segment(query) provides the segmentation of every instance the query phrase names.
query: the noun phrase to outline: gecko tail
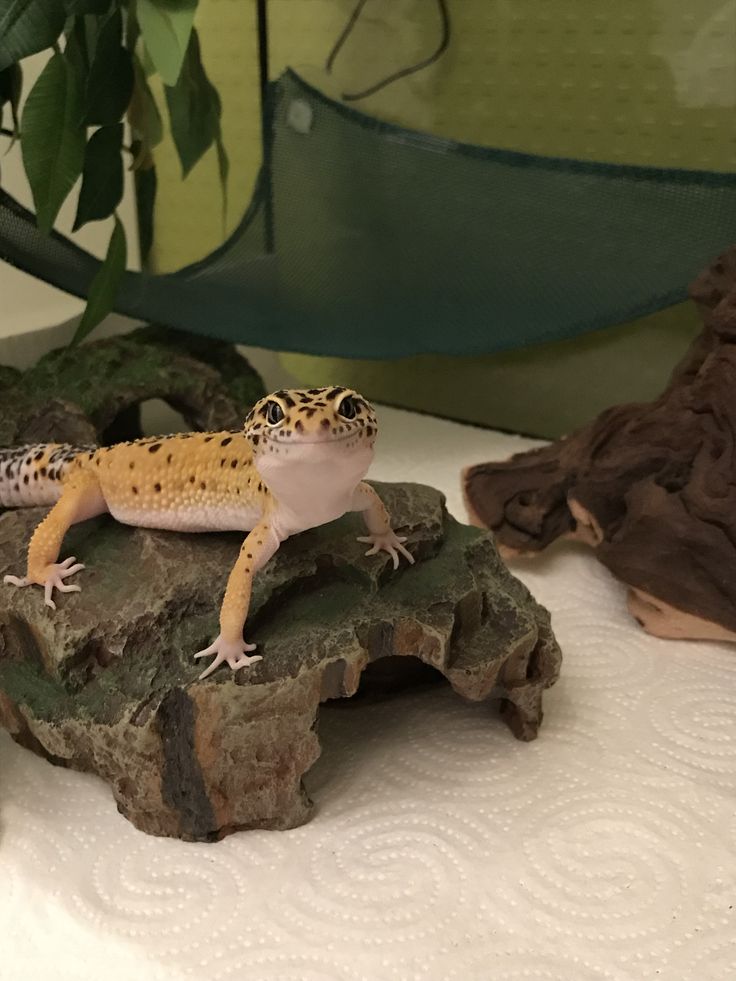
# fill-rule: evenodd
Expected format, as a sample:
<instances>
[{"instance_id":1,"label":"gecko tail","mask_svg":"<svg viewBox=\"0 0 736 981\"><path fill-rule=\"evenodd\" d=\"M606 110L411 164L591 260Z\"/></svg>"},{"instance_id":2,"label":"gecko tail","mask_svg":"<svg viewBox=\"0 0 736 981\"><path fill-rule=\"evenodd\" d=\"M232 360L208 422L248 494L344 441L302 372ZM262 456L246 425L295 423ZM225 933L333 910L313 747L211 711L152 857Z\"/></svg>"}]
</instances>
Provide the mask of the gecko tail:
<instances>
[{"instance_id":1,"label":"gecko tail","mask_svg":"<svg viewBox=\"0 0 736 981\"><path fill-rule=\"evenodd\" d=\"M96 447L90 446L76 447L69 444L50 443L0 448L0 507L11 508L52 505L60 498L64 478L82 459L87 460L94 454Z\"/></svg>"}]
</instances>

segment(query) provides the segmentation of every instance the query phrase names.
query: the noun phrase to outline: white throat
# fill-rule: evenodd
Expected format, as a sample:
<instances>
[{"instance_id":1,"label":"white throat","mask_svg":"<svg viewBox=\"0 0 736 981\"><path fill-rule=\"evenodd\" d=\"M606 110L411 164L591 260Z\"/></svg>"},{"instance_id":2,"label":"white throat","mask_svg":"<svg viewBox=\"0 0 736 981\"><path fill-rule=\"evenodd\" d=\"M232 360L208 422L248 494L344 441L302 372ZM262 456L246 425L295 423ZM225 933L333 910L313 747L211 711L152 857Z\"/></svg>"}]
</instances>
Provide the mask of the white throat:
<instances>
[{"instance_id":1,"label":"white throat","mask_svg":"<svg viewBox=\"0 0 736 981\"><path fill-rule=\"evenodd\" d=\"M256 466L271 492L275 504L274 519L281 538L333 520L351 509L354 491L367 472L372 461L373 451L369 442L354 440L337 440L309 443L294 442L264 449L256 458Z\"/></svg>"}]
</instances>

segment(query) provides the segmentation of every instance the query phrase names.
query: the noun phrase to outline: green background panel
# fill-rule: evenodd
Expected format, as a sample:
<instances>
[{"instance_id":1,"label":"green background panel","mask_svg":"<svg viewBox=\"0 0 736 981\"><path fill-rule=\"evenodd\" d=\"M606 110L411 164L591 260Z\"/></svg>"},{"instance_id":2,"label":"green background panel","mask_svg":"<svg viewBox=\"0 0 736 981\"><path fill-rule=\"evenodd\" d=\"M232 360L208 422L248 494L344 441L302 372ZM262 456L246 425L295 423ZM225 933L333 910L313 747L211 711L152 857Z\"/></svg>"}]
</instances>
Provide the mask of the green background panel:
<instances>
[{"instance_id":1,"label":"green background panel","mask_svg":"<svg viewBox=\"0 0 736 981\"><path fill-rule=\"evenodd\" d=\"M736 12L721 0L619 0L614 5L580 0L448 0L452 29L451 47L437 64L353 105L361 111L408 127L482 145L598 161L736 171ZM354 362L286 355L285 365L303 381L344 381L373 397L511 429L551 435L577 425L605 404L654 395L692 334L695 317L690 307L677 307L628 326L615 327L581 339L493 357L448 359L427 356L398 362ZM236 224L249 202L261 157L255 0L201 0L197 18L206 65L223 98L223 131L231 162L230 208L226 230L220 219L216 161L210 153L183 184L171 144L165 144L157 159L160 192L156 211L154 267L161 271L177 268L210 252ZM291 65L310 83L333 98L362 88L432 52L440 37L439 7L431 0L370 0L328 75L325 60L355 5L355 0L268 0L272 78Z\"/></svg>"}]
</instances>

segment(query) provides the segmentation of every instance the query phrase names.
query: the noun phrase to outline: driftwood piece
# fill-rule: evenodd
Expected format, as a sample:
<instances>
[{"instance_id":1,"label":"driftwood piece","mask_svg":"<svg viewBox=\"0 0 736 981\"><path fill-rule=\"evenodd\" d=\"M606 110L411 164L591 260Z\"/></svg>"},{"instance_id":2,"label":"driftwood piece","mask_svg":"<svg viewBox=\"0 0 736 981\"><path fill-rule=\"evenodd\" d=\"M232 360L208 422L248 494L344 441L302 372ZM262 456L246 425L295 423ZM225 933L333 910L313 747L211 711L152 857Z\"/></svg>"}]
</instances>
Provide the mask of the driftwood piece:
<instances>
[{"instance_id":1,"label":"driftwood piece","mask_svg":"<svg viewBox=\"0 0 736 981\"><path fill-rule=\"evenodd\" d=\"M546 447L518 455L505 462L476 465L463 472L467 509L473 522L493 530L504 555L539 552L558 538L576 538L593 546L600 561L629 586L629 609L646 630L661 637L736 641L736 246L723 255L691 284L690 293L704 319L704 329L675 370L665 392L653 403L621 405L607 410L585 428Z\"/></svg>"}]
</instances>

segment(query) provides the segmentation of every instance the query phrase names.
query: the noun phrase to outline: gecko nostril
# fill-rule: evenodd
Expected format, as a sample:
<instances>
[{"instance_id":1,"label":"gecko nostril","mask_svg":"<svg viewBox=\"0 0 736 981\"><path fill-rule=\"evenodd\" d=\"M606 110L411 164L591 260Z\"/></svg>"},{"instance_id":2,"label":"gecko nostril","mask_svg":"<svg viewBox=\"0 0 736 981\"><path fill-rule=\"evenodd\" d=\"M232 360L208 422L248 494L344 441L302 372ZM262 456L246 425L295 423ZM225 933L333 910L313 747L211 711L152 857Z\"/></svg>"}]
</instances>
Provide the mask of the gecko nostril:
<instances>
[{"instance_id":1,"label":"gecko nostril","mask_svg":"<svg viewBox=\"0 0 736 981\"><path fill-rule=\"evenodd\" d=\"M321 427L324 428L329 429L330 427L330 423L328 419L324 418L323 418L321 422Z\"/></svg>"}]
</instances>

